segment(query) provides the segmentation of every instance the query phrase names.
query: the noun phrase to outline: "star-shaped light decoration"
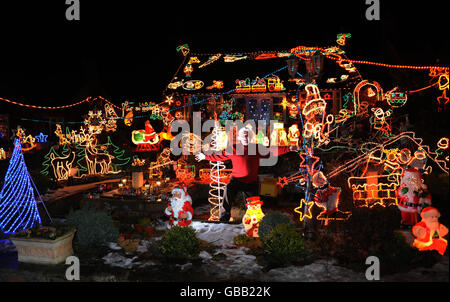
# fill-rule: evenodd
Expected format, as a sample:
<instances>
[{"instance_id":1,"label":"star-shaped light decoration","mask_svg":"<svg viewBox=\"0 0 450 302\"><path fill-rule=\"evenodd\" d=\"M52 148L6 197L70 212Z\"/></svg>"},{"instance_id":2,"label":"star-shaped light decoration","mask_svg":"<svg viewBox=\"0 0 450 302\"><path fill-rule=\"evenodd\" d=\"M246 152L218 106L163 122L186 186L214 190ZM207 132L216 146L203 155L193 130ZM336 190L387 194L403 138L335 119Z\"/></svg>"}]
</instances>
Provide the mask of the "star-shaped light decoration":
<instances>
[{"instance_id":1,"label":"star-shaped light decoration","mask_svg":"<svg viewBox=\"0 0 450 302\"><path fill-rule=\"evenodd\" d=\"M290 183L287 181L287 177L279 177L277 182L277 186L278 185L282 188Z\"/></svg>"},{"instance_id":2,"label":"star-shaped light decoration","mask_svg":"<svg viewBox=\"0 0 450 302\"><path fill-rule=\"evenodd\" d=\"M311 209L314 204L314 201L312 201L306 202L305 199L301 199L299 207L295 208L294 211L300 214L300 221L302 221L306 218L311 219L312 217ZM306 206L306 214L304 214L304 206Z\"/></svg>"},{"instance_id":3,"label":"star-shaped light decoration","mask_svg":"<svg viewBox=\"0 0 450 302\"><path fill-rule=\"evenodd\" d=\"M48 135L44 135L41 131L41 133L35 137L36 141L40 143L46 143L47 141L47 139Z\"/></svg>"},{"instance_id":4,"label":"star-shaped light decoration","mask_svg":"<svg viewBox=\"0 0 450 302\"><path fill-rule=\"evenodd\" d=\"M306 168L307 171L310 176L315 169L315 165L319 162L320 158L312 155L312 151L310 149L305 153L299 153L300 158L301 158L300 168ZM308 159L308 163L306 165L306 159Z\"/></svg>"}]
</instances>

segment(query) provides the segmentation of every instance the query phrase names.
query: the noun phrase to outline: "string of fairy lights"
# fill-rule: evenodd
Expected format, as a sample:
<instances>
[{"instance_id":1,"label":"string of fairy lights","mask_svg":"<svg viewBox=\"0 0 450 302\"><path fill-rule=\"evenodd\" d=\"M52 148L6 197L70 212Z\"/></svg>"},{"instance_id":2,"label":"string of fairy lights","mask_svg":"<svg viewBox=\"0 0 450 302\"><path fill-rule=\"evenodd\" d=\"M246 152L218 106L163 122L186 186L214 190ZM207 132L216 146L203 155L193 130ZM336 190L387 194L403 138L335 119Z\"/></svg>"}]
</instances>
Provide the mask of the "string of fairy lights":
<instances>
[{"instance_id":1,"label":"string of fairy lights","mask_svg":"<svg viewBox=\"0 0 450 302\"><path fill-rule=\"evenodd\" d=\"M444 73L448 73L449 67L425 66L399 65L367 61L368 60L355 60L349 59L340 54L330 51L329 48L311 47L301 46L291 49L290 53L304 60L309 60L309 56L304 56L318 51L322 52L327 58L335 61L340 64L344 62L355 64L364 64L387 68L422 70L431 70L438 68ZM58 106L43 106L26 104L21 102L15 101L0 97L0 100L12 104L33 109L50 110L62 110L72 108L87 103L91 103L100 100L105 102L117 109L123 109L102 96L94 97L90 96L82 100L71 104ZM195 96L191 97L190 101L184 104L168 110L169 112L179 110L189 106L195 105L210 101L235 92L236 88L205 98L197 100ZM61 121L21 118L21 120L35 122L46 123L84 124L84 121ZM436 82L415 90L409 90L404 93L410 94L420 92L438 85L440 86L439 80ZM273 53L269 51L258 51L260 52L248 53L238 53L241 54L250 55L254 56ZM261 79L267 78L287 68L287 66L284 66L262 77ZM148 118L148 115L138 115L132 117L134 119ZM127 117L113 117L112 120L125 120ZM166 102L164 101L153 105L160 105Z\"/></svg>"}]
</instances>

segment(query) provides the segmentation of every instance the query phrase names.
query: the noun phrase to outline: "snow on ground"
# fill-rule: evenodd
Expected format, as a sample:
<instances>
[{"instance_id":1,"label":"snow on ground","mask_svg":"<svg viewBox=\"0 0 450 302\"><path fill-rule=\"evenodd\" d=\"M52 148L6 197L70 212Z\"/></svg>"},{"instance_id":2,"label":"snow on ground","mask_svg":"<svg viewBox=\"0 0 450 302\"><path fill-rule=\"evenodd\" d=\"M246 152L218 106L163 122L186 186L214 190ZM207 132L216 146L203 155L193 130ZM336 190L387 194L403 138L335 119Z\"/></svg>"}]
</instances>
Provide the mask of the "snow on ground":
<instances>
[{"instance_id":1,"label":"snow on ground","mask_svg":"<svg viewBox=\"0 0 450 302\"><path fill-rule=\"evenodd\" d=\"M258 264L255 256L248 254L249 249L245 247L235 247L232 239L239 234L244 234L244 230L241 224L212 223L196 221L190 225L196 230L196 237L212 244L217 248L213 255L203 250L199 255L203 263L200 269L205 275L210 276L214 280L241 280L239 279L269 282L366 282L365 272L356 272L346 268L338 266L334 260L321 259L305 266L291 266L273 269L263 273L263 267ZM161 238L152 238L148 241L142 240L135 255L126 255L116 243L109 243L111 252L103 258L106 264L127 269L152 265L158 264L151 261L139 261L139 254L147 251L150 245ZM382 276L380 281L384 282L409 281L413 282L422 281L448 281L448 259L430 268L419 268L406 273L391 275L386 277ZM192 268L192 262L177 266L183 271ZM157 228L162 229L166 227L162 222Z\"/></svg>"},{"instance_id":2,"label":"snow on ground","mask_svg":"<svg viewBox=\"0 0 450 302\"><path fill-rule=\"evenodd\" d=\"M202 222L198 221L193 221L190 226L196 230L196 234L199 239L212 243L217 246L221 246L226 247L233 246L233 238L240 234L244 234L244 228L242 224L213 223Z\"/></svg>"}]
</instances>

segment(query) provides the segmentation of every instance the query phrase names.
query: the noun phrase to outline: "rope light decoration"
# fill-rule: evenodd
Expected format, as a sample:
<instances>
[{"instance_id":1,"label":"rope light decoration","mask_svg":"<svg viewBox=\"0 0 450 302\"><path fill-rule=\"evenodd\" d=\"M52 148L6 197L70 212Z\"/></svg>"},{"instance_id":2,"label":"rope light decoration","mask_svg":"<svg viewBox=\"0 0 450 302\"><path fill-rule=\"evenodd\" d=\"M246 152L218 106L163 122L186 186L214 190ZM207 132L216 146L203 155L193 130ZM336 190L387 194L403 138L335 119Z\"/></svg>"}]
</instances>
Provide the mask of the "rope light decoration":
<instances>
[{"instance_id":1,"label":"rope light decoration","mask_svg":"<svg viewBox=\"0 0 450 302\"><path fill-rule=\"evenodd\" d=\"M14 144L14 150L10 160L8 169L6 173L3 187L0 193L0 228L7 234L12 234L18 231L31 228L36 224L41 225L41 218L38 210L37 203L42 203L47 211L38 191L27 169L21 147L20 139L16 138ZM35 198L35 192L38 199Z\"/></svg>"},{"instance_id":2,"label":"rope light decoration","mask_svg":"<svg viewBox=\"0 0 450 302\"><path fill-rule=\"evenodd\" d=\"M218 221L220 217L220 211L222 206L226 185L225 181L226 175L224 175L223 171L225 168L224 162L220 161L215 161L217 162L210 161L211 168L210 173L210 186L211 188L209 192L210 198L209 196L208 200L211 206L210 212L210 216L208 220L213 221ZM217 122L212 134L211 139L211 150L216 151L222 150L219 142L220 134L220 128Z\"/></svg>"}]
</instances>

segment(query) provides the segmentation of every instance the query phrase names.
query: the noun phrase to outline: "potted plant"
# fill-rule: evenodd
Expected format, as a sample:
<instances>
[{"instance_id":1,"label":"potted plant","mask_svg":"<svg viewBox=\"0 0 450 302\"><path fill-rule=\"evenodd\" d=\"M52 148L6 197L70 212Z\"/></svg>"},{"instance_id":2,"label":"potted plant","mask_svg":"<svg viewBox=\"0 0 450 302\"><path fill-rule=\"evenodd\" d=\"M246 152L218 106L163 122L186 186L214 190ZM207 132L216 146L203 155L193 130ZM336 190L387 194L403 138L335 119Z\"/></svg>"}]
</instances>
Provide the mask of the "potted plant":
<instances>
[{"instance_id":1,"label":"potted plant","mask_svg":"<svg viewBox=\"0 0 450 302\"><path fill-rule=\"evenodd\" d=\"M76 230L73 226L61 224L53 224L55 225L41 227L37 226L27 230L20 231L9 238L17 248L19 262L43 264L58 264L65 261L67 257L73 255L72 242Z\"/></svg>"}]
</instances>

